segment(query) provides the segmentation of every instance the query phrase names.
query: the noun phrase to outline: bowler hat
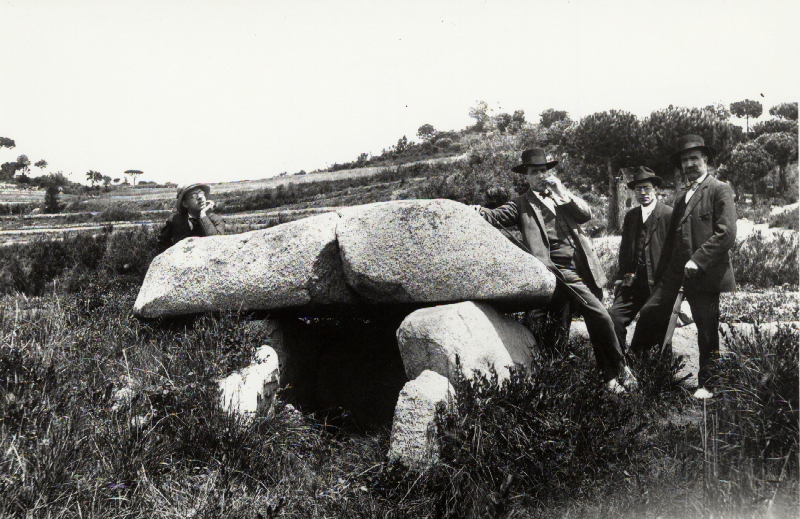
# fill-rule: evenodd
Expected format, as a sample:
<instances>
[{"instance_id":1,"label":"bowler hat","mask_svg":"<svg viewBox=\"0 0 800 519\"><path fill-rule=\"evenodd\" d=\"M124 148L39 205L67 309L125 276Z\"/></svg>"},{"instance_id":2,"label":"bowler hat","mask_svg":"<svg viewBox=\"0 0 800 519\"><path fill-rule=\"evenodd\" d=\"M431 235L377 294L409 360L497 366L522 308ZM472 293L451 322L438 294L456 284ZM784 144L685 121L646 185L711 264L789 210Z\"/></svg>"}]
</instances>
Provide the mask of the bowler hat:
<instances>
[{"instance_id":1,"label":"bowler hat","mask_svg":"<svg viewBox=\"0 0 800 519\"><path fill-rule=\"evenodd\" d=\"M178 186L177 191L176 209L179 213L182 209L182 203L184 198L186 194L193 190L198 188L202 190L207 196L210 194L210 188L207 184L199 183L192 183L182 186Z\"/></svg>"},{"instance_id":2,"label":"bowler hat","mask_svg":"<svg viewBox=\"0 0 800 519\"><path fill-rule=\"evenodd\" d=\"M662 184L662 179L654 173L654 171L644 166L640 166L635 168L632 174L632 180L627 185L629 189L634 189L636 184L646 181L652 182L653 185L657 187Z\"/></svg>"},{"instance_id":3,"label":"bowler hat","mask_svg":"<svg viewBox=\"0 0 800 519\"><path fill-rule=\"evenodd\" d=\"M670 160L676 167L681 168L681 154L686 151L697 149L703 150L708 155L709 159L713 159L717 152L715 148L711 146L705 145L704 140L701 136L693 134L688 134L679 139L677 147L677 151L670 156Z\"/></svg>"},{"instance_id":4,"label":"bowler hat","mask_svg":"<svg viewBox=\"0 0 800 519\"><path fill-rule=\"evenodd\" d=\"M547 155L544 149L540 148L533 148L522 152L522 164L516 166L512 168L512 171L518 173L525 173L526 166L545 166L548 170L553 168L558 164L558 160L553 160L551 156Z\"/></svg>"}]
</instances>

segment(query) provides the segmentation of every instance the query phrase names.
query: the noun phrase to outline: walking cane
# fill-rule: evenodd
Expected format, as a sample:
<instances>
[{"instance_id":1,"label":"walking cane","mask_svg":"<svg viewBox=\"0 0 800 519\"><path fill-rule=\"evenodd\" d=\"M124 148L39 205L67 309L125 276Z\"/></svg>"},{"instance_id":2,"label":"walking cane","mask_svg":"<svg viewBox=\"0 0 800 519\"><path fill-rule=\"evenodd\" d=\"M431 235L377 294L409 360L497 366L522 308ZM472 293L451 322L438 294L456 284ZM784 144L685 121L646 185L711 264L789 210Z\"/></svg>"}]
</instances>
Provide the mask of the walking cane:
<instances>
[{"instance_id":1,"label":"walking cane","mask_svg":"<svg viewBox=\"0 0 800 519\"><path fill-rule=\"evenodd\" d=\"M678 292L675 303L673 307L664 341L661 347L661 354L663 355L667 350L667 348L671 348L672 340L680 313L682 303L684 299L684 293L682 285Z\"/></svg>"}]
</instances>

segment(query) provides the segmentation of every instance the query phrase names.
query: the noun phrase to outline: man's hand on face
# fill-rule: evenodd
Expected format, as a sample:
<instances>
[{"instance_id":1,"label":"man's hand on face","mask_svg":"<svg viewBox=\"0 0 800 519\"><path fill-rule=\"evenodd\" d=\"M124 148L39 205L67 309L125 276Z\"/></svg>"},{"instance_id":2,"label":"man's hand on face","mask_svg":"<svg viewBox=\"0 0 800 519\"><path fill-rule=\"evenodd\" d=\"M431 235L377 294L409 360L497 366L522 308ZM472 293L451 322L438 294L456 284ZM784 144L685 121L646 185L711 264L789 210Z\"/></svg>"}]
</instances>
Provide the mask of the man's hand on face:
<instances>
[{"instance_id":1,"label":"man's hand on face","mask_svg":"<svg viewBox=\"0 0 800 519\"><path fill-rule=\"evenodd\" d=\"M701 269L693 260L689 260L685 266L684 273L687 278L692 278L698 275L701 271Z\"/></svg>"},{"instance_id":2,"label":"man's hand on face","mask_svg":"<svg viewBox=\"0 0 800 519\"><path fill-rule=\"evenodd\" d=\"M544 182L553 195L559 198L563 198L566 194L566 190L563 185L560 179L556 176L552 176L547 179Z\"/></svg>"},{"instance_id":3,"label":"man's hand on face","mask_svg":"<svg viewBox=\"0 0 800 519\"><path fill-rule=\"evenodd\" d=\"M207 200L204 206L200 211L199 217L201 218L206 216L207 211L208 211L214 208L215 204L213 201Z\"/></svg>"}]
</instances>

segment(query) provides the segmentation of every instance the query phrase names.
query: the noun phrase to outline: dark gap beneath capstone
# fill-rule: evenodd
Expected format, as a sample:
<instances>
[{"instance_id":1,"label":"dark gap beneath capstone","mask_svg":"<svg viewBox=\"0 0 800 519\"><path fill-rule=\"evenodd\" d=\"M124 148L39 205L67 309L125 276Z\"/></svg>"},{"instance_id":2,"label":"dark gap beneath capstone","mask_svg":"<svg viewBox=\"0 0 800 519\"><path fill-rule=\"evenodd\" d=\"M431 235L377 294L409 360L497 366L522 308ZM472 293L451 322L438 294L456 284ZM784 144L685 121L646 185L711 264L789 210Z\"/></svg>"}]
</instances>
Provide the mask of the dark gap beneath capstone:
<instances>
[{"instance_id":1,"label":"dark gap beneath capstone","mask_svg":"<svg viewBox=\"0 0 800 519\"><path fill-rule=\"evenodd\" d=\"M398 396L407 379L397 343L396 332L406 313L389 311L367 317L344 316L314 317L299 315L284 315L280 318L283 335L281 358L281 391L278 398L308 413L314 413L328 424L338 427L362 431L391 425Z\"/></svg>"}]
</instances>

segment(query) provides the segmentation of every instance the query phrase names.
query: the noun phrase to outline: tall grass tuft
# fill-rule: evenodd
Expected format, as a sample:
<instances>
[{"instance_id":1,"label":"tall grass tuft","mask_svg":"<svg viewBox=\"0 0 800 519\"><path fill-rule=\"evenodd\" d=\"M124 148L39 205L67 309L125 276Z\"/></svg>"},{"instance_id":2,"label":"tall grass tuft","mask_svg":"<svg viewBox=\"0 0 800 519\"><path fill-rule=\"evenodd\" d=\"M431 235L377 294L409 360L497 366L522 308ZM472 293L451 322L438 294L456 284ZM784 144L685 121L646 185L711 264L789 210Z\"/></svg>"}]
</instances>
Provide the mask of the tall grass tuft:
<instances>
[{"instance_id":1,"label":"tall grass tuft","mask_svg":"<svg viewBox=\"0 0 800 519\"><path fill-rule=\"evenodd\" d=\"M731 354L723 357L720 364L719 394L710 403L707 412L707 454L709 461L706 477L706 505L716 514L725 515L734 511L759 512L773 507L775 497L781 489L797 492L798 460L800 433L798 362L800 334L797 328L783 325L776 330L755 328L754 333L734 332L730 340Z\"/></svg>"}]
</instances>

